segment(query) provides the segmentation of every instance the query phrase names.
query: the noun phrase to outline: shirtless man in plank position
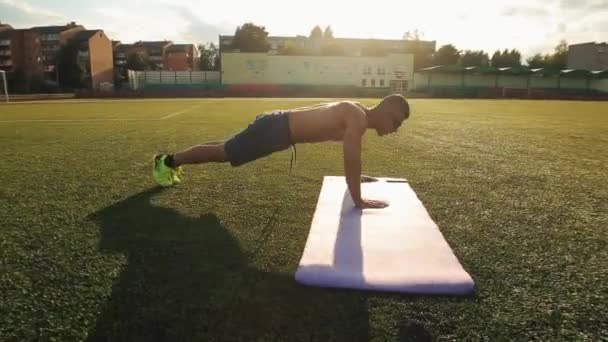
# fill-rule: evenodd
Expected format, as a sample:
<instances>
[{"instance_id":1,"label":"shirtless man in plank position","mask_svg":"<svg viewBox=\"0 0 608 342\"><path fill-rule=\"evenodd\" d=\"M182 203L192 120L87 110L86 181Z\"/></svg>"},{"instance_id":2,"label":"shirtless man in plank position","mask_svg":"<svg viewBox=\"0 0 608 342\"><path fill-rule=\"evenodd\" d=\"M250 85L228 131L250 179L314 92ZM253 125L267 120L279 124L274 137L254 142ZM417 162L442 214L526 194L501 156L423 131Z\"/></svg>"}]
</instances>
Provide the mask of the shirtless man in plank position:
<instances>
[{"instance_id":1,"label":"shirtless man in plank position","mask_svg":"<svg viewBox=\"0 0 608 342\"><path fill-rule=\"evenodd\" d=\"M395 132L409 116L410 112L408 103L402 95L388 95L376 106L368 108L356 102L346 101L320 104L314 106L274 112L258 116L255 121L239 133L225 141L197 145L175 154L159 154L154 157L153 177L160 186L169 186L180 182L181 165L215 162L228 162L235 167L285 149L295 144L334 141L342 141L345 173L347 185L354 203L358 208L385 208L388 204L382 201L361 198L361 150L362 138L367 129L375 129L378 135L382 136Z\"/></svg>"}]
</instances>

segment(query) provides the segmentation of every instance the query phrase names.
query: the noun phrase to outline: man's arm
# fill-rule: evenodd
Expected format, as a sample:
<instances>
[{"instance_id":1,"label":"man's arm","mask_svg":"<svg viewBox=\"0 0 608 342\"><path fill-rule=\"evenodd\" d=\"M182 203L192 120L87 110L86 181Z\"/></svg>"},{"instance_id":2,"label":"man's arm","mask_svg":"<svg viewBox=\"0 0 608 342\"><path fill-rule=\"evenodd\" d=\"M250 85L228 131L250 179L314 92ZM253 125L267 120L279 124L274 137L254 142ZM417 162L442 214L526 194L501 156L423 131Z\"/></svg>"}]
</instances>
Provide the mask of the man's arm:
<instances>
[{"instance_id":1,"label":"man's arm","mask_svg":"<svg viewBox=\"0 0 608 342\"><path fill-rule=\"evenodd\" d=\"M385 202L365 200L361 198L361 149L362 137L366 128L366 119L365 114L361 108L351 103L341 104L346 123L346 127L343 140L344 156L344 165L346 181L352 198L355 205L360 208L381 208L386 206Z\"/></svg>"}]
</instances>

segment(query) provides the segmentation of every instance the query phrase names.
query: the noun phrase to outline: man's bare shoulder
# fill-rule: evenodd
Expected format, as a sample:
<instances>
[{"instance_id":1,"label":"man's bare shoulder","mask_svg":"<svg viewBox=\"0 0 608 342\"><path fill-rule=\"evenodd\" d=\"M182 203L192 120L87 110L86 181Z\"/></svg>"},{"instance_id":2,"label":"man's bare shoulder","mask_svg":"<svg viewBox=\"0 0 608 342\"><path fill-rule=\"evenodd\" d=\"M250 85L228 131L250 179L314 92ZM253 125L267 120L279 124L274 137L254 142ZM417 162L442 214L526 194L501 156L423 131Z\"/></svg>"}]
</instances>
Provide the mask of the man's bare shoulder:
<instances>
[{"instance_id":1,"label":"man's bare shoulder","mask_svg":"<svg viewBox=\"0 0 608 342\"><path fill-rule=\"evenodd\" d=\"M312 107L309 107L295 109L291 111L292 115L296 117L302 117L315 118L315 120L326 121L339 121L341 126L348 126L352 124L359 126L360 125L365 125L366 121L366 116L364 107L354 101L344 101L329 102Z\"/></svg>"},{"instance_id":2,"label":"man's bare shoulder","mask_svg":"<svg viewBox=\"0 0 608 342\"><path fill-rule=\"evenodd\" d=\"M324 102L314 105L294 108L291 110L292 112L311 111L311 110L316 111L333 111L331 112L338 111L355 111L359 108L364 108L359 102L347 100L343 100L341 101Z\"/></svg>"},{"instance_id":3,"label":"man's bare shoulder","mask_svg":"<svg viewBox=\"0 0 608 342\"><path fill-rule=\"evenodd\" d=\"M317 109L323 109L328 108L334 106L338 102L322 102L324 103L319 103L314 105L298 107L290 109L291 112L306 111Z\"/></svg>"},{"instance_id":4,"label":"man's bare shoulder","mask_svg":"<svg viewBox=\"0 0 608 342\"><path fill-rule=\"evenodd\" d=\"M357 122L361 122L365 121L366 113L365 109L362 105L357 102L351 101L341 101L336 104L336 111L339 111L341 116L343 116L345 120L350 121Z\"/></svg>"}]
</instances>

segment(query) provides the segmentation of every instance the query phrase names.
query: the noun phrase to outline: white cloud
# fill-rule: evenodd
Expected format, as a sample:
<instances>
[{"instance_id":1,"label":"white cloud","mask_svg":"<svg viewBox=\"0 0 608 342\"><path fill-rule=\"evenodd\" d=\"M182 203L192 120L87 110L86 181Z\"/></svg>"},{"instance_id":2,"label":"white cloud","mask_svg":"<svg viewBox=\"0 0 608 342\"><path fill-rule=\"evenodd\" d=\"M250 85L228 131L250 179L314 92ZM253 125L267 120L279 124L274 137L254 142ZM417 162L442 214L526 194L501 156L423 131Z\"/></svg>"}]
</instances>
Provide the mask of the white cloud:
<instances>
[{"instance_id":1,"label":"white cloud","mask_svg":"<svg viewBox=\"0 0 608 342\"><path fill-rule=\"evenodd\" d=\"M31 5L25 0L0 0L0 4L6 5L30 15L39 17L48 18L59 19L64 17L52 11L47 10L39 7L35 7Z\"/></svg>"},{"instance_id":2,"label":"white cloud","mask_svg":"<svg viewBox=\"0 0 608 342\"><path fill-rule=\"evenodd\" d=\"M106 18L117 19L128 19L129 15L128 13L123 10L125 9L120 8L106 7L104 8L100 8L96 10L97 13L102 16Z\"/></svg>"},{"instance_id":3,"label":"white cloud","mask_svg":"<svg viewBox=\"0 0 608 342\"><path fill-rule=\"evenodd\" d=\"M545 7L537 6L539 7L533 6L511 6L503 9L501 14L507 16L512 16L543 17L549 15L548 11Z\"/></svg>"},{"instance_id":4,"label":"white cloud","mask_svg":"<svg viewBox=\"0 0 608 342\"><path fill-rule=\"evenodd\" d=\"M331 26L336 37L384 38L398 39L407 31L419 29L426 39L436 40L439 45L451 43L462 49L485 50L491 52L497 49L516 48L528 55L538 52L550 52L561 38L573 43L605 39L608 28L608 0L511 0L507 2L496 0L463 0L456 2L429 0L414 3L390 0L375 0L371 2L357 2L350 0L308 0L304 2L292 2L281 0L264 0L256 2L241 0L221 0L210 5L196 0L105 0L101 3L91 0L80 0L79 6L67 6L65 1L73 3L77 0L66 0L51 2L47 0L0 0L2 20L18 26L24 23L31 26L64 23L71 20L64 18L70 16L87 27L104 29L112 38L124 41L169 39L178 42L196 42L217 41L217 34L232 34L237 26L249 21L265 26L271 35L308 35L315 25Z\"/></svg>"},{"instance_id":5,"label":"white cloud","mask_svg":"<svg viewBox=\"0 0 608 342\"><path fill-rule=\"evenodd\" d=\"M1 20L15 26L22 25L26 26L64 24L69 21L69 20L62 15L44 8L32 5L28 2L24 0L0 0L0 12L2 16Z\"/></svg>"},{"instance_id":6,"label":"white cloud","mask_svg":"<svg viewBox=\"0 0 608 342\"><path fill-rule=\"evenodd\" d=\"M179 32L183 40L200 43L213 42L217 42L219 34L228 34L234 31L233 25L219 24L213 24L205 21L191 11L188 7L174 5L170 6L173 10L182 21L182 26Z\"/></svg>"}]
</instances>

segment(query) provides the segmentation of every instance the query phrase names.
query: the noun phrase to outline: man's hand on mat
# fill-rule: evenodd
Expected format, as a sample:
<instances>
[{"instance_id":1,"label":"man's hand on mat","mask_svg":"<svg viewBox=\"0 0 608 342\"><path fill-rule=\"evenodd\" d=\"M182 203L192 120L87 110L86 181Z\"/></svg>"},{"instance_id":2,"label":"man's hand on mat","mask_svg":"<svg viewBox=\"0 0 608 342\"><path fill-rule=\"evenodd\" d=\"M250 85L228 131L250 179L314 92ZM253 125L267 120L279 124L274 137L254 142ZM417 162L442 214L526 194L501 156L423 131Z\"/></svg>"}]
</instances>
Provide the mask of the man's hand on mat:
<instances>
[{"instance_id":1,"label":"man's hand on mat","mask_svg":"<svg viewBox=\"0 0 608 342\"><path fill-rule=\"evenodd\" d=\"M361 182L361 183L376 182L378 181L378 179L374 177L363 175L360 176Z\"/></svg>"},{"instance_id":2,"label":"man's hand on mat","mask_svg":"<svg viewBox=\"0 0 608 342\"><path fill-rule=\"evenodd\" d=\"M379 209L388 207L389 203L379 200L371 200L363 199L358 203L356 205L357 207L363 209L369 208L372 209Z\"/></svg>"}]
</instances>

